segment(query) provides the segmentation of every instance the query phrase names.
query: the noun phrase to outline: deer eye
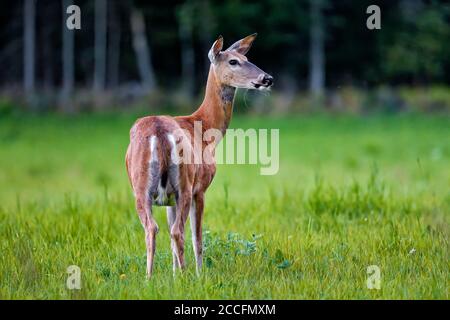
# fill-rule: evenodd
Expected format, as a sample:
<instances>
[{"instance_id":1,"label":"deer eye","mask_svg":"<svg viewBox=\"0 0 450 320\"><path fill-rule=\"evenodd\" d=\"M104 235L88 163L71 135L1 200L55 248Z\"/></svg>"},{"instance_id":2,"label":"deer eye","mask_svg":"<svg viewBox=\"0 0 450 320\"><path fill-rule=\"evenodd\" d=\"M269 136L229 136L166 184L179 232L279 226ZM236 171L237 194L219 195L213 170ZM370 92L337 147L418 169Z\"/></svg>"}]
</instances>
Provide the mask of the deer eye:
<instances>
[{"instance_id":1,"label":"deer eye","mask_svg":"<svg viewBox=\"0 0 450 320\"><path fill-rule=\"evenodd\" d=\"M234 59L233 59L229 61L229 64L232 65L237 65L238 63L238 61Z\"/></svg>"}]
</instances>

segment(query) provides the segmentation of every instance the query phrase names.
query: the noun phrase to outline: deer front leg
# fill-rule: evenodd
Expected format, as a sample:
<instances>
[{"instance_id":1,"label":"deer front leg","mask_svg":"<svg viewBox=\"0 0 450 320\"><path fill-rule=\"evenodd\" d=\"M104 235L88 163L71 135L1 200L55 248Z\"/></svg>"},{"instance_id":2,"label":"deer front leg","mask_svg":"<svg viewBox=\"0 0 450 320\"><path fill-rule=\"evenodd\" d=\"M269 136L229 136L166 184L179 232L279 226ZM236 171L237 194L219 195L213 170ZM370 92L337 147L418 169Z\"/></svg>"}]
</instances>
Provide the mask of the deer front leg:
<instances>
[{"instance_id":1,"label":"deer front leg","mask_svg":"<svg viewBox=\"0 0 450 320\"><path fill-rule=\"evenodd\" d=\"M177 202L176 207L176 216L175 221L171 229L171 237L175 244L175 252L177 259L178 264L181 269L185 269L184 252L185 223L190 209L192 198L191 200L192 194L184 193L186 194L181 195Z\"/></svg>"},{"instance_id":2,"label":"deer front leg","mask_svg":"<svg viewBox=\"0 0 450 320\"><path fill-rule=\"evenodd\" d=\"M199 277L202 266L202 223L204 207L204 193L195 196L191 206L190 215L191 228L192 236L193 247L195 256L196 266L196 272Z\"/></svg>"},{"instance_id":3,"label":"deer front leg","mask_svg":"<svg viewBox=\"0 0 450 320\"><path fill-rule=\"evenodd\" d=\"M169 231L170 233L171 231L176 219L176 207L174 206L170 206L172 207L167 207L167 219L168 223ZM175 274L177 268L179 267L178 260L176 253L176 245L174 240L172 237L171 242L171 246L173 258L173 273Z\"/></svg>"}]
</instances>

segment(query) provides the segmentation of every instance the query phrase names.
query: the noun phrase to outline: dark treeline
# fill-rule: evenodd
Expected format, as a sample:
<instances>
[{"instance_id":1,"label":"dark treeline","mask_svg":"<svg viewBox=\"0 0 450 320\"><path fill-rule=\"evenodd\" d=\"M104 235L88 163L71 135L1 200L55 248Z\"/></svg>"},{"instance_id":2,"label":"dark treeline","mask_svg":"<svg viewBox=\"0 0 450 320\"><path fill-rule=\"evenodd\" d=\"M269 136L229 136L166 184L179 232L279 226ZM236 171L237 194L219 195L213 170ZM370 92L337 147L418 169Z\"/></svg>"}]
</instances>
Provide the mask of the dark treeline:
<instances>
[{"instance_id":1,"label":"dark treeline","mask_svg":"<svg viewBox=\"0 0 450 320\"><path fill-rule=\"evenodd\" d=\"M224 36L227 45L246 35L256 32L260 35L248 57L276 77L276 91L281 92L312 92L320 96L343 86L368 90L382 86L395 87L403 86L424 87L449 84L450 53L450 7L446 1L404 0L361 1L347 0L265 0L261 1L237 0L144 1L120 0L21 0L4 2L0 11L0 94L24 98L28 105L40 108L59 105L63 111L72 112L82 104L109 104L111 96L120 96L122 102L158 92L177 93L188 100L201 95L209 64L206 53L219 33ZM81 30L69 31L65 26L67 17L66 8L73 3L81 8ZM369 15L365 9L374 3L381 8L381 30L369 30L365 23Z\"/></svg>"}]
</instances>

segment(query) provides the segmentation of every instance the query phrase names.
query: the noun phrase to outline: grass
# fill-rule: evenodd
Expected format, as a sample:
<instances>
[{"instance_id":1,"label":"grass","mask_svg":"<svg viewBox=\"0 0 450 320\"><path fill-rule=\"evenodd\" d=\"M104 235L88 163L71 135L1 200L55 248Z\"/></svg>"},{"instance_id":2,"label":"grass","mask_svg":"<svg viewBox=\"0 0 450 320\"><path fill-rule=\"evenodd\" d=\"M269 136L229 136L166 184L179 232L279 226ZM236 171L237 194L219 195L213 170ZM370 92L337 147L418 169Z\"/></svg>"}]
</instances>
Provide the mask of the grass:
<instances>
[{"instance_id":1,"label":"grass","mask_svg":"<svg viewBox=\"0 0 450 320\"><path fill-rule=\"evenodd\" d=\"M249 299L422 299L449 299L449 291L450 135L449 117L416 115L360 117L320 116L277 118L235 117L231 126L242 128L280 128L280 172L274 176L260 176L258 166L242 165L221 165L207 195L204 238L205 255L203 274L196 278L189 235L187 242L188 272L172 277L171 256L164 210L156 209L155 216L161 229L158 236L154 278L149 282L145 281L145 248L143 231L136 214L124 167L124 155L128 140L128 131L135 117L116 115L98 115L67 118L57 116L35 117L11 117L0 119L0 299ZM66 288L66 268L77 264L82 270L82 289L71 291ZM381 290L368 290L366 284L367 268L375 264L381 269Z\"/></svg>"}]
</instances>

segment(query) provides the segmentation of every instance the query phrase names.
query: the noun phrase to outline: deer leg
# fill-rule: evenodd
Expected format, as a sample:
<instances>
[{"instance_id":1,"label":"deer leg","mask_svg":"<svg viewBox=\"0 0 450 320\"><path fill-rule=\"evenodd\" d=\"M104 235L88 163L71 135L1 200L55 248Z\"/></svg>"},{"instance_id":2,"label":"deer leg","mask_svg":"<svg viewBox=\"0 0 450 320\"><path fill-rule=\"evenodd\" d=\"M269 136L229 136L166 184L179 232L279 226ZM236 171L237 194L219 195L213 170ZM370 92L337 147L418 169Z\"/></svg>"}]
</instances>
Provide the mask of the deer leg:
<instances>
[{"instance_id":1,"label":"deer leg","mask_svg":"<svg viewBox=\"0 0 450 320\"><path fill-rule=\"evenodd\" d=\"M177 258L178 264L181 269L184 269L185 265L184 256L184 248L185 224L189 211L191 203L191 195L186 193L178 199L176 206L176 216L175 221L171 229L171 237L175 244L175 253Z\"/></svg>"},{"instance_id":2,"label":"deer leg","mask_svg":"<svg viewBox=\"0 0 450 320\"><path fill-rule=\"evenodd\" d=\"M204 194L199 194L194 197L194 200L191 206L190 214L190 218L192 237L193 247L195 256L196 266L196 272L199 277L202 266L202 224L204 205Z\"/></svg>"},{"instance_id":3,"label":"deer leg","mask_svg":"<svg viewBox=\"0 0 450 320\"><path fill-rule=\"evenodd\" d=\"M152 215L152 209L150 201L146 198L145 200L137 199L137 210L142 224L144 228L145 234L145 238L147 254L147 269L146 273L148 278L150 278L152 274L153 270L153 263L155 251L156 243L156 235L158 232L158 226L155 220Z\"/></svg>"},{"instance_id":4,"label":"deer leg","mask_svg":"<svg viewBox=\"0 0 450 320\"><path fill-rule=\"evenodd\" d=\"M176 219L176 207L172 206L173 207L167 207L167 218L169 230L169 232L171 231ZM175 242L173 238L171 238L171 246L173 258L173 271L175 275L176 270L179 266L177 257L176 252L176 246Z\"/></svg>"}]
</instances>

